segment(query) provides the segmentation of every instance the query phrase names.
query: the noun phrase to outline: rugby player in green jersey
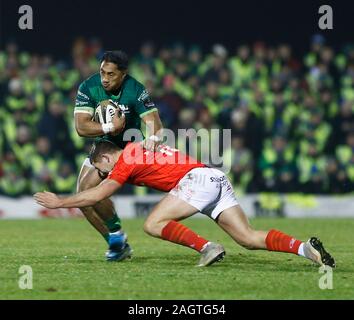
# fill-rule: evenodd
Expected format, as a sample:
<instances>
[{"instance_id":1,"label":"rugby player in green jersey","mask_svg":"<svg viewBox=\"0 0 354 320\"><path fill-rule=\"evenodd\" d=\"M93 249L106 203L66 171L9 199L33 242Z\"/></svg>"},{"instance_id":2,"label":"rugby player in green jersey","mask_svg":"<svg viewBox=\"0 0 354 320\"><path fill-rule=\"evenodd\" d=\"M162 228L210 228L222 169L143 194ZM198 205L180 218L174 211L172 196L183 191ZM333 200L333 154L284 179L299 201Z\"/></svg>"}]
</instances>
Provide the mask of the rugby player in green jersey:
<instances>
[{"instance_id":1,"label":"rugby player in green jersey","mask_svg":"<svg viewBox=\"0 0 354 320\"><path fill-rule=\"evenodd\" d=\"M143 85L128 74L128 56L122 51L106 51L101 59L100 72L93 75L81 83L78 90L74 113L76 130L80 136L90 138L97 137L109 140L122 148L130 141L124 141L123 137L126 130L131 129L141 130L141 120L146 123L147 137L144 141L147 148L152 150L159 142L159 137L161 137L162 125L159 115L158 110ZM80 208L84 215L91 224L106 240L109 246L106 256L107 261L120 261L131 256L131 249L127 241L127 237L121 228L121 222L114 208L113 203L108 197L91 207ZM89 189L97 185L105 178L92 166L87 158L82 165L78 179L77 190L79 192ZM96 106L108 100L112 100L120 109L124 113L124 117L120 117L117 112L113 117L112 123L102 124L92 121Z\"/></svg>"}]
</instances>

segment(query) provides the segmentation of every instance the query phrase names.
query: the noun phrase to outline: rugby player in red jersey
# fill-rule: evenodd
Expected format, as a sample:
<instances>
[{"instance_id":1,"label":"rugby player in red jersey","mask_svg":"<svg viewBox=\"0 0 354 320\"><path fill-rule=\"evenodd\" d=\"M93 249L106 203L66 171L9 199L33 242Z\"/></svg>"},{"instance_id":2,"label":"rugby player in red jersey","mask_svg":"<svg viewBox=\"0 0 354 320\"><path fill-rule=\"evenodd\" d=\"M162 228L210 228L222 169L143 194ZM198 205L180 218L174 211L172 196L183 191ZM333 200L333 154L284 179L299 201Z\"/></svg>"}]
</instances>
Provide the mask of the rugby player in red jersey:
<instances>
[{"instance_id":1,"label":"rugby player in red jersey","mask_svg":"<svg viewBox=\"0 0 354 320\"><path fill-rule=\"evenodd\" d=\"M157 152L147 150L139 143L130 143L122 150L110 141L100 141L95 144L90 153L90 163L103 174L109 173L108 177L97 186L74 195L66 197L59 197L55 194L48 192L38 192L34 196L37 203L48 208L66 208L91 206L100 201L109 197L114 193L125 183L147 186L161 191L168 192L154 208L145 221L144 230L149 235L192 248L201 254L198 266L207 266L222 259L225 255L225 251L222 245L209 241L198 235L178 221L200 212L210 217L239 244L248 249L262 249L273 251L292 253L309 259L320 265L328 265L335 268L335 261L325 249L319 239L312 237L307 242L303 242L278 230L262 231L253 229L250 225L246 216L237 201L232 187L228 179L223 172L217 169L208 167L204 164L168 146L161 145Z\"/></svg>"}]
</instances>

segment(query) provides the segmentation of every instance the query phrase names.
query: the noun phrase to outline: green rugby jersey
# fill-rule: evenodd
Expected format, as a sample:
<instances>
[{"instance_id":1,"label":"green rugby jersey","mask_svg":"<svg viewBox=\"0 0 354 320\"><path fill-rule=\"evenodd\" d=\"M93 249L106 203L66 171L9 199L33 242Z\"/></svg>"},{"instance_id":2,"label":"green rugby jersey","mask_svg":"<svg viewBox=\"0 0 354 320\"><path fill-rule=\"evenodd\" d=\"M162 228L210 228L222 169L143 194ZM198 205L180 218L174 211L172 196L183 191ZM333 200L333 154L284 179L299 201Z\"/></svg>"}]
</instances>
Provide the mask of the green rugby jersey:
<instances>
[{"instance_id":1,"label":"green rugby jersey","mask_svg":"<svg viewBox=\"0 0 354 320\"><path fill-rule=\"evenodd\" d=\"M146 115L157 110L157 109L150 97L144 86L132 77L127 74L122 84L118 95L111 94L105 91L101 83L100 74L96 73L81 83L79 87L76 99L74 113L81 112L87 113L93 116L96 108L100 103L102 101L110 99L118 103L125 115L126 119L126 125L123 131L118 136L107 135L103 135L103 137L115 143L123 149L128 141L124 142L123 137L125 131L132 128L141 129L141 118Z\"/></svg>"}]
</instances>

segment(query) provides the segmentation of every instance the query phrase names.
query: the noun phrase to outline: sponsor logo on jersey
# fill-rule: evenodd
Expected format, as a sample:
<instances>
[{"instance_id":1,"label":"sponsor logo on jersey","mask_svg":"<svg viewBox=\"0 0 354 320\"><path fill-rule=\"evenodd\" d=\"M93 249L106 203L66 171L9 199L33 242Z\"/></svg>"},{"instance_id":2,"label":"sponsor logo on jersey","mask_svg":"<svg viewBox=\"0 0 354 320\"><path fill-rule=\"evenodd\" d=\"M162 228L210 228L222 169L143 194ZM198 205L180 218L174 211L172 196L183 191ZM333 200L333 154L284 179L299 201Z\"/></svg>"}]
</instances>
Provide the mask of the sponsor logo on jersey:
<instances>
[{"instance_id":1,"label":"sponsor logo on jersey","mask_svg":"<svg viewBox=\"0 0 354 320\"><path fill-rule=\"evenodd\" d=\"M129 106L127 105L118 104L118 106L123 113L126 114L126 113L130 113Z\"/></svg>"},{"instance_id":2,"label":"sponsor logo on jersey","mask_svg":"<svg viewBox=\"0 0 354 320\"><path fill-rule=\"evenodd\" d=\"M149 94L147 90L143 90L143 91L139 97L138 96L138 101L142 101L144 102L149 96Z\"/></svg>"},{"instance_id":3,"label":"sponsor logo on jersey","mask_svg":"<svg viewBox=\"0 0 354 320\"><path fill-rule=\"evenodd\" d=\"M146 108L150 108L155 106L154 102L150 100L150 99L149 97L148 101L145 102L144 105Z\"/></svg>"},{"instance_id":4,"label":"sponsor logo on jersey","mask_svg":"<svg viewBox=\"0 0 354 320\"><path fill-rule=\"evenodd\" d=\"M84 101L76 100L75 105L76 106L88 106L89 104L89 102L88 101Z\"/></svg>"},{"instance_id":5,"label":"sponsor logo on jersey","mask_svg":"<svg viewBox=\"0 0 354 320\"><path fill-rule=\"evenodd\" d=\"M143 102L144 106L147 108L155 107L155 105L153 101L151 99L147 90L143 90L143 91L139 97L138 96L138 101Z\"/></svg>"},{"instance_id":6,"label":"sponsor logo on jersey","mask_svg":"<svg viewBox=\"0 0 354 320\"><path fill-rule=\"evenodd\" d=\"M83 97L85 99L90 100L90 98L86 95L80 91L78 91L78 96Z\"/></svg>"},{"instance_id":7,"label":"sponsor logo on jersey","mask_svg":"<svg viewBox=\"0 0 354 320\"><path fill-rule=\"evenodd\" d=\"M213 182L218 182L218 183L222 182L226 180L226 176L221 176L223 177L210 177L210 181Z\"/></svg>"}]
</instances>

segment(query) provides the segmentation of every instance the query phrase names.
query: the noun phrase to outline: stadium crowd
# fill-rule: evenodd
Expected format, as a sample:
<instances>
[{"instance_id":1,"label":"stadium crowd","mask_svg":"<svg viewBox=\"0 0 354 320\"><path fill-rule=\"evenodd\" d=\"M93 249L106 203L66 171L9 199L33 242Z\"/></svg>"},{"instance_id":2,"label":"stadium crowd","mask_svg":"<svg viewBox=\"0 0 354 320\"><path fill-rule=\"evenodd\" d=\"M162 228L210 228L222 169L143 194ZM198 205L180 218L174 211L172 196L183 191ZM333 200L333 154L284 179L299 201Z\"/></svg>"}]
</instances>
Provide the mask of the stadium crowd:
<instances>
[{"instance_id":1,"label":"stadium crowd","mask_svg":"<svg viewBox=\"0 0 354 320\"><path fill-rule=\"evenodd\" d=\"M140 52L131 59L129 73L145 85L158 107L164 126L173 130L180 128L232 128L232 147L223 153L231 155L231 170L229 174L238 192L256 192L265 191L287 193L341 194L354 191L354 46L348 45L338 52L331 48L319 34L312 38L309 50L303 57L296 57L289 45L269 46L261 42L251 45L241 45L234 51L230 51L220 44L214 45L208 53L197 46L188 47L180 43L157 48L152 42L143 42ZM78 38L73 45L69 61L55 60L49 55L39 55L19 50L15 43L8 43L0 55L0 193L12 196L35 193L40 190L51 190L62 193L75 191L77 173L92 143L88 139L80 138L75 131L73 120L74 101L80 82L99 70L99 57L103 52L103 47L99 40ZM140 192L130 188L127 192Z\"/></svg>"}]
</instances>

